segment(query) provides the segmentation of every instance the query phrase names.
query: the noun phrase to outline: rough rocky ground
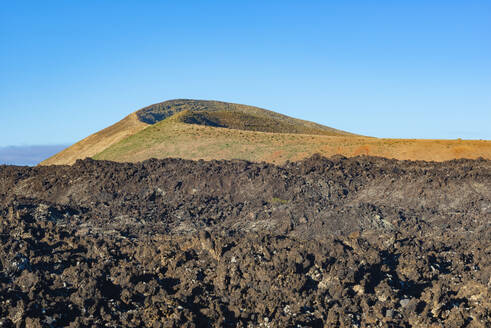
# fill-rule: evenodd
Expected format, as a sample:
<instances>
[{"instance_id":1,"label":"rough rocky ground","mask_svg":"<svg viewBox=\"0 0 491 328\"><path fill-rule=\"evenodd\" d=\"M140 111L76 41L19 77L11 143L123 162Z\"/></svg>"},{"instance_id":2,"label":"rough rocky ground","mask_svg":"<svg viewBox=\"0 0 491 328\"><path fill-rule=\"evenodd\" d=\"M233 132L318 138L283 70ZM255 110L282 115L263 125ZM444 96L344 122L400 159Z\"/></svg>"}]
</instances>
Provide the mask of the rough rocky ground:
<instances>
[{"instance_id":1,"label":"rough rocky ground","mask_svg":"<svg viewBox=\"0 0 491 328\"><path fill-rule=\"evenodd\" d=\"M324 327L490 327L491 307L491 160L456 160L442 163L400 161L369 157L327 159L315 156L306 160L279 166L241 161L188 161L176 159L150 160L136 164L83 160L72 166L30 167L0 166L0 327Z\"/></svg>"}]
</instances>

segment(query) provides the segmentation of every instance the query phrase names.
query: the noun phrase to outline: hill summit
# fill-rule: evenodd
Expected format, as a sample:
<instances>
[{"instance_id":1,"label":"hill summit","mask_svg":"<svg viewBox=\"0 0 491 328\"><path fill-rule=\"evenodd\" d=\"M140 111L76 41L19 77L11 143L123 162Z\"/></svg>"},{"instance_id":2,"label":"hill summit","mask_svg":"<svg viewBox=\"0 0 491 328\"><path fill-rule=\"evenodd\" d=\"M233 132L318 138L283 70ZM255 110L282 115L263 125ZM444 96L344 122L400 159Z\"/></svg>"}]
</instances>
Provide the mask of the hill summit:
<instances>
[{"instance_id":1,"label":"hill summit","mask_svg":"<svg viewBox=\"0 0 491 328\"><path fill-rule=\"evenodd\" d=\"M354 134L339 130L315 123L294 118L268 110L252 106L217 101L184 99L175 99L147 106L129 115L120 121L106 128L87 137L41 163L41 165L62 164L73 164L76 160L94 156L105 159L119 160L118 156L107 158L97 155L102 153L115 155L115 150L110 148L119 143L128 138L135 137L129 140L140 142L132 148L144 147L139 151L144 151L148 145L146 141L159 139L159 135L165 140L166 132L162 133L161 128L165 126L167 129L181 125L188 125L187 127L179 126L185 130L192 129L189 125L199 125L208 127L260 132L336 136L350 136ZM144 130L155 125L159 127L138 135ZM186 131L181 131L183 136L187 135ZM142 140L142 137L149 137L149 140ZM165 121L165 125L157 125ZM132 161L130 157L125 160ZM153 146L156 142L151 142Z\"/></svg>"},{"instance_id":2,"label":"hill summit","mask_svg":"<svg viewBox=\"0 0 491 328\"><path fill-rule=\"evenodd\" d=\"M268 110L252 106L217 101L182 99L167 101L149 106L137 111L136 114L140 121L149 124L155 124L169 118L173 117L173 121L176 122L234 129L276 133L294 133L320 135L353 135L353 134L311 122L293 118Z\"/></svg>"}]
</instances>

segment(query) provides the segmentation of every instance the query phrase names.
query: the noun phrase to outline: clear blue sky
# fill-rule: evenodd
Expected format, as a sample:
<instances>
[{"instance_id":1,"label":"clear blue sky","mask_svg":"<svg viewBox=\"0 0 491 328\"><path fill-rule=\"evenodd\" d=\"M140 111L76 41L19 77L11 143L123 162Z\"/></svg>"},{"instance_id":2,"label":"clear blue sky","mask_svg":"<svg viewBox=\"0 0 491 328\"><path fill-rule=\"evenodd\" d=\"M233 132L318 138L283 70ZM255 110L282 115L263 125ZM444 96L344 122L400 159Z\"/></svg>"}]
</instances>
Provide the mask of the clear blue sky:
<instances>
[{"instance_id":1,"label":"clear blue sky","mask_svg":"<svg viewBox=\"0 0 491 328\"><path fill-rule=\"evenodd\" d=\"M0 11L0 145L64 144L76 141L119 120L129 113L149 104L175 98L213 99L254 105L361 134L382 137L491 139L491 1L170 1L1 1Z\"/></svg>"}]
</instances>

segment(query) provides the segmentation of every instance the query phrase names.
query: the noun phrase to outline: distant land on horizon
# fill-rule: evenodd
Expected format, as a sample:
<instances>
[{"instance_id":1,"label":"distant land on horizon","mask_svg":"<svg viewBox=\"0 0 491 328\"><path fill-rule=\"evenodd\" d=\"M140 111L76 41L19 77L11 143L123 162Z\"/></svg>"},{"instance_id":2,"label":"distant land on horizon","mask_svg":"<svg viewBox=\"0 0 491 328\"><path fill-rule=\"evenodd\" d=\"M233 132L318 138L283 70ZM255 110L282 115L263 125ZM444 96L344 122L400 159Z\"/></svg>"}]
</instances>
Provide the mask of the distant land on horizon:
<instances>
[{"instance_id":1,"label":"distant land on horizon","mask_svg":"<svg viewBox=\"0 0 491 328\"><path fill-rule=\"evenodd\" d=\"M0 147L0 165L6 164L7 165L34 166L38 164L42 161L49 157L50 157L68 147L70 145L63 144L58 145L37 145L15 146L10 146Z\"/></svg>"},{"instance_id":2,"label":"distant land on horizon","mask_svg":"<svg viewBox=\"0 0 491 328\"><path fill-rule=\"evenodd\" d=\"M277 164L304 159L317 153L324 156L342 155L348 157L366 155L408 160L442 161L460 158L484 158L491 159L491 141L479 140L401 139L380 138L363 136L315 123L294 118L269 110L251 106L212 100L174 99L151 105L136 111L114 124L89 136L40 163L40 165L61 165L72 164L78 159L89 158L122 162L137 162L152 158L165 158L170 157L196 160L201 159L207 160L240 159L257 162L263 161Z\"/></svg>"}]
</instances>

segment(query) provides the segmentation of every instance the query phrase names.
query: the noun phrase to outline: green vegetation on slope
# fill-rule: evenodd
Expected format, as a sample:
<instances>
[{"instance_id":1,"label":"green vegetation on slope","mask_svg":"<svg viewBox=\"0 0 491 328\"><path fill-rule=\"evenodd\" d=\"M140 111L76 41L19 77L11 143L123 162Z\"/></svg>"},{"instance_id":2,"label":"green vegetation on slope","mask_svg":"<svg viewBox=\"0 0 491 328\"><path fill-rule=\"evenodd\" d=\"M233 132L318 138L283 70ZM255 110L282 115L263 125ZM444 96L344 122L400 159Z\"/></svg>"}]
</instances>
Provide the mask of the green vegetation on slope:
<instances>
[{"instance_id":1,"label":"green vegetation on slope","mask_svg":"<svg viewBox=\"0 0 491 328\"><path fill-rule=\"evenodd\" d=\"M432 160L439 161L457 158L475 158L480 157L491 158L491 141L426 140L406 139L382 139L365 137L313 135L301 134L273 133L220 128L204 125L186 124L179 121L188 114L184 112L149 127L117 143L93 157L100 160L109 160L123 162L137 162L152 158L165 158L170 157L199 160L232 159L241 159L258 162L263 161L275 163L282 163L288 160L293 161L302 159L317 153L327 156L338 154L346 156L369 155L401 159Z\"/></svg>"},{"instance_id":2,"label":"green vegetation on slope","mask_svg":"<svg viewBox=\"0 0 491 328\"><path fill-rule=\"evenodd\" d=\"M299 154L304 154L307 149L305 147L314 136L298 134L283 134L220 128L202 125L187 124L175 121L175 116L149 127L136 134L125 139L96 155L93 159L136 162L151 158L161 158L172 157L190 159L243 159L253 161L273 160L272 156L281 153L278 159L280 161L297 159Z\"/></svg>"},{"instance_id":3,"label":"green vegetation on slope","mask_svg":"<svg viewBox=\"0 0 491 328\"><path fill-rule=\"evenodd\" d=\"M268 110L252 106L215 101L201 100L178 99L163 102L146 107L136 112L139 120L148 124L154 124L178 114L187 113L182 116L178 115L181 122L219 127L225 127L235 129L282 133L297 133L331 135L343 135L348 136L353 134L311 122L297 119Z\"/></svg>"},{"instance_id":4,"label":"green vegetation on slope","mask_svg":"<svg viewBox=\"0 0 491 328\"><path fill-rule=\"evenodd\" d=\"M188 111L182 112L183 114L179 116L179 121L183 123L203 125L240 130L279 133L293 133L317 135L344 135L335 131L322 129L314 126L310 126L302 124L297 124L284 120L280 120L264 115L253 113L223 110L211 111L201 110L203 111Z\"/></svg>"},{"instance_id":5,"label":"green vegetation on slope","mask_svg":"<svg viewBox=\"0 0 491 328\"><path fill-rule=\"evenodd\" d=\"M196 159L206 159L233 158L260 161L277 152L281 148L281 160L290 160L298 158L299 153L305 153L306 146L314 135L354 137L354 135L313 123L292 118L259 108L248 106L211 101L178 100L165 102L169 105L158 104L154 109L142 109L136 115L148 115L143 118L146 122L152 122L151 117L160 119L173 111L173 114L137 133L109 147L92 158L119 161L138 161L153 157L159 158L170 157L176 157ZM293 135L304 135L299 139L291 136ZM280 140L293 142L279 142Z\"/></svg>"}]
</instances>

